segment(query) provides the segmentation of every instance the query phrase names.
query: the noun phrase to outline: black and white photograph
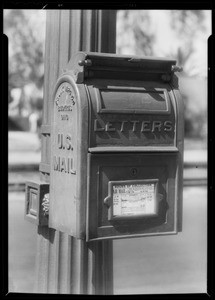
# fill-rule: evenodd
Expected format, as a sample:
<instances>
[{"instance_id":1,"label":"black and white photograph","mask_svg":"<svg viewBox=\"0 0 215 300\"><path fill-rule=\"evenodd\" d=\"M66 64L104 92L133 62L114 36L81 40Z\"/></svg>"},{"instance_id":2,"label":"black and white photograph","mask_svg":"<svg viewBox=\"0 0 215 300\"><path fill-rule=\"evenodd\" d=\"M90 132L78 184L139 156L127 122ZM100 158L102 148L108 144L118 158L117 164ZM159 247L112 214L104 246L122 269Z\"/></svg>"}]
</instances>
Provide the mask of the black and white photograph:
<instances>
[{"instance_id":1,"label":"black and white photograph","mask_svg":"<svg viewBox=\"0 0 215 300\"><path fill-rule=\"evenodd\" d=\"M208 288L208 237L208 40L212 33L212 10L203 9L42 9L3 9L3 33L7 39L8 53L8 293L92 295L142 295L207 294Z\"/></svg>"}]
</instances>

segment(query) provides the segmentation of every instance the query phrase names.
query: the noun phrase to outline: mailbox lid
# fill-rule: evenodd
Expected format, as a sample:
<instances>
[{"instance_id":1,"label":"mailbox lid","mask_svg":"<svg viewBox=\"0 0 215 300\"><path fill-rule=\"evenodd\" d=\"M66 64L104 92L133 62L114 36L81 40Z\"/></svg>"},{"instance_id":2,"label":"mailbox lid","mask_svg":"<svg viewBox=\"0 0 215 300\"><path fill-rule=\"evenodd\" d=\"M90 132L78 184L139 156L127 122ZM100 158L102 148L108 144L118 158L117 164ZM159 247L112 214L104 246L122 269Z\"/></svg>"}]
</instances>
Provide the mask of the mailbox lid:
<instances>
[{"instance_id":1,"label":"mailbox lid","mask_svg":"<svg viewBox=\"0 0 215 300\"><path fill-rule=\"evenodd\" d=\"M176 106L174 94L170 85L162 82L146 81L104 80L95 79L92 81L88 80L86 87L90 96L91 114L90 120L89 143L90 152L99 151L100 147L103 152L107 148L117 151L118 147L120 147L119 151L123 151L122 147L135 147L133 151L143 150L152 147L158 147L176 150L176 136L175 134L177 125L176 122Z\"/></svg>"},{"instance_id":2,"label":"mailbox lid","mask_svg":"<svg viewBox=\"0 0 215 300\"><path fill-rule=\"evenodd\" d=\"M174 59L167 59L159 57L155 57L141 56L142 57L135 56L119 55L107 53L89 52L77 52L71 59L67 66L69 71L71 68L76 83L82 83L87 80L91 78L105 78L129 80L146 80L146 81L154 79L160 80L162 79L170 81L172 76L173 69L176 62Z\"/></svg>"}]
</instances>

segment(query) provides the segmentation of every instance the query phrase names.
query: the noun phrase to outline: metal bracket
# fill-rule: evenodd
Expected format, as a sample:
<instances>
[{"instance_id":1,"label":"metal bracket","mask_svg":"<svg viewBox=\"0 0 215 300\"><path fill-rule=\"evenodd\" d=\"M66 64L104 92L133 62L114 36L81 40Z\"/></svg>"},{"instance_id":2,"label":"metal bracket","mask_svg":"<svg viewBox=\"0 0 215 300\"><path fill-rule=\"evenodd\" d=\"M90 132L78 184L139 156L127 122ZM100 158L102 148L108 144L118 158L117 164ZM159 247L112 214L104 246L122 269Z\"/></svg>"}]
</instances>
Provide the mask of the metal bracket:
<instances>
[{"instance_id":1,"label":"metal bracket","mask_svg":"<svg viewBox=\"0 0 215 300\"><path fill-rule=\"evenodd\" d=\"M78 62L79 66L85 66L89 67L92 66L92 60L88 59L84 60L81 60Z\"/></svg>"},{"instance_id":2,"label":"metal bracket","mask_svg":"<svg viewBox=\"0 0 215 300\"><path fill-rule=\"evenodd\" d=\"M26 185L26 189L25 210L25 219L35 224L42 226L48 226L49 203L49 185L48 183L40 182L27 182Z\"/></svg>"},{"instance_id":3,"label":"metal bracket","mask_svg":"<svg viewBox=\"0 0 215 300\"><path fill-rule=\"evenodd\" d=\"M48 215L49 215L49 193L47 193L46 195L45 193L43 200L42 201L43 211L45 216Z\"/></svg>"}]
</instances>

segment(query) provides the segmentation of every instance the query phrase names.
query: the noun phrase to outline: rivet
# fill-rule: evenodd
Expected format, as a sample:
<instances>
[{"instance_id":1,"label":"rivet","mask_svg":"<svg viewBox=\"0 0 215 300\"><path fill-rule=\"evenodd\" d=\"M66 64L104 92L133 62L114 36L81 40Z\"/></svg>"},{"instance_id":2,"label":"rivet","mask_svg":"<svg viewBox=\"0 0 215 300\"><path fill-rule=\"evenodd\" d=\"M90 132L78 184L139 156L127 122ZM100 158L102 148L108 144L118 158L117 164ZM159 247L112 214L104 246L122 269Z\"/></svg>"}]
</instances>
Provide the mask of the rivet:
<instances>
[{"instance_id":1,"label":"rivet","mask_svg":"<svg viewBox=\"0 0 215 300\"><path fill-rule=\"evenodd\" d=\"M137 174L137 169L136 168L132 168L131 170L131 174L132 176L136 176Z\"/></svg>"}]
</instances>

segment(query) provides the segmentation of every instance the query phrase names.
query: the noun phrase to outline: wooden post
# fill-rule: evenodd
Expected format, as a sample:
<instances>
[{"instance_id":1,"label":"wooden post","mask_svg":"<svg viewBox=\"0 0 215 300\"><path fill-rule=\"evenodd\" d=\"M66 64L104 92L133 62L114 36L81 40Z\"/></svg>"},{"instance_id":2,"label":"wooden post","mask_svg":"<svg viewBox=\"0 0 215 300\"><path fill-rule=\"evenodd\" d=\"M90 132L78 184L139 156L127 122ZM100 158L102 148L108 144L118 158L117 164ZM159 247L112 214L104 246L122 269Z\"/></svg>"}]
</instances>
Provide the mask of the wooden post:
<instances>
[{"instance_id":1,"label":"wooden post","mask_svg":"<svg viewBox=\"0 0 215 300\"><path fill-rule=\"evenodd\" d=\"M76 239L66 234L47 227L38 226L37 256L36 259L36 288L35 292L39 293L92 294L113 294L113 272L112 241L103 241L86 243L85 241ZM41 180L49 183L50 175L50 123L52 111L52 103L53 99L52 94L54 86L58 77L62 72L72 55L78 51L86 51L115 53L116 41L116 11L110 10L54 10L47 12L46 40L45 51L45 64L44 99L42 134L42 154L40 168Z\"/></svg>"}]
</instances>

